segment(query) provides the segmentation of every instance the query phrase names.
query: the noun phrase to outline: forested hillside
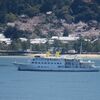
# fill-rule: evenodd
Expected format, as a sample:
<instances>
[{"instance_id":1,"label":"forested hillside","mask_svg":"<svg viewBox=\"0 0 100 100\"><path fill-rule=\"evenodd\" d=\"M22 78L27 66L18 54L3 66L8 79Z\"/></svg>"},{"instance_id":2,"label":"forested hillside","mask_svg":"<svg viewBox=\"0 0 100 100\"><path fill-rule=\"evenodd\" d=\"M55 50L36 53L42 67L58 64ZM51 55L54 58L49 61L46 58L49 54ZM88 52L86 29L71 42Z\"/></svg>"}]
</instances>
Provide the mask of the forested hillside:
<instances>
[{"instance_id":1,"label":"forested hillside","mask_svg":"<svg viewBox=\"0 0 100 100\"><path fill-rule=\"evenodd\" d=\"M0 0L0 23L5 23L11 21L11 22L17 19L19 15L24 14L30 16L28 17L32 17L40 14L43 13L45 14L46 12L51 11L58 17L56 18L61 18L66 20L68 22L79 22L80 20L83 21L88 22L86 21L93 20L98 20L96 21L100 22L100 0Z\"/></svg>"},{"instance_id":2,"label":"forested hillside","mask_svg":"<svg viewBox=\"0 0 100 100\"><path fill-rule=\"evenodd\" d=\"M0 0L0 35L4 37L2 37L1 38L0 49L3 50L27 50L31 47L33 51L48 51L48 49L52 50L54 47L54 51L58 50L62 51L62 53L66 52L69 50L76 50L79 54L80 50L80 46L82 42L83 44L82 46L83 52L100 52L100 0ZM60 41L54 41L53 43L49 43L48 41L44 44L34 44L34 42L30 42L30 40L38 38L43 38L50 39L54 36L62 37L63 36L80 37L80 39L74 42L70 42L64 43ZM9 45L4 41L2 42L2 38L4 38L3 40L7 39L11 40ZM24 39L25 41L22 40Z\"/></svg>"}]
</instances>

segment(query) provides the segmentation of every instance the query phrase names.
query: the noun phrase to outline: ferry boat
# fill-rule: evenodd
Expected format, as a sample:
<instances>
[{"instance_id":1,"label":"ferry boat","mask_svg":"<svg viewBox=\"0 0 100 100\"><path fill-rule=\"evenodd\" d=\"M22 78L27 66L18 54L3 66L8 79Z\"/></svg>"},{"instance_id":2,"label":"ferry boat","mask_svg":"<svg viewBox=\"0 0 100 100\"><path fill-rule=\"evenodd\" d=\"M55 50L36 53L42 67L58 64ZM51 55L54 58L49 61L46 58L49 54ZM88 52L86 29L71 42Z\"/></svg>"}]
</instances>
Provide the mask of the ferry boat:
<instances>
[{"instance_id":1,"label":"ferry boat","mask_svg":"<svg viewBox=\"0 0 100 100\"><path fill-rule=\"evenodd\" d=\"M48 71L63 72L98 72L99 70L100 69L96 67L94 62L90 61L83 61L79 59L73 58L70 59L66 58L58 57L44 57L36 56L32 58L30 62L24 63L16 63L15 61L14 65L17 66L19 71Z\"/></svg>"}]
</instances>

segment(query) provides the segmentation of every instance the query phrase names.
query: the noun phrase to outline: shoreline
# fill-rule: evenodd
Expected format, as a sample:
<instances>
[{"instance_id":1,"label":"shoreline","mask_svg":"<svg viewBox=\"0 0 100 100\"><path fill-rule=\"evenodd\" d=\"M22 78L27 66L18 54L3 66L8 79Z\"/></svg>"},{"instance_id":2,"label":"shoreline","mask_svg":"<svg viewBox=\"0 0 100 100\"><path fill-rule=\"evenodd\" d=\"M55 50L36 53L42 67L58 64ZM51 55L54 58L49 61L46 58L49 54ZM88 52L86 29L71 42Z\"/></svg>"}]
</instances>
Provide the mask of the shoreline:
<instances>
[{"instance_id":1,"label":"shoreline","mask_svg":"<svg viewBox=\"0 0 100 100\"><path fill-rule=\"evenodd\" d=\"M100 54L63 54L65 55L60 55L60 56L65 57L68 58L66 57L71 58L100 58ZM22 57L23 59L23 57L27 58L27 57L31 58L38 55L41 56L46 57L46 54L29 54L25 55L9 55L5 56L7 55L1 56L0 57Z\"/></svg>"},{"instance_id":2,"label":"shoreline","mask_svg":"<svg viewBox=\"0 0 100 100\"><path fill-rule=\"evenodd\" d=\"M100 54L64 54L59 56L66 57L71 58L69 57L78 58L100 58ZM25 56L33 57L37 55L39 55L45 57L46 57L46 54L30 54Z\"/></svg>"}]
</instances>

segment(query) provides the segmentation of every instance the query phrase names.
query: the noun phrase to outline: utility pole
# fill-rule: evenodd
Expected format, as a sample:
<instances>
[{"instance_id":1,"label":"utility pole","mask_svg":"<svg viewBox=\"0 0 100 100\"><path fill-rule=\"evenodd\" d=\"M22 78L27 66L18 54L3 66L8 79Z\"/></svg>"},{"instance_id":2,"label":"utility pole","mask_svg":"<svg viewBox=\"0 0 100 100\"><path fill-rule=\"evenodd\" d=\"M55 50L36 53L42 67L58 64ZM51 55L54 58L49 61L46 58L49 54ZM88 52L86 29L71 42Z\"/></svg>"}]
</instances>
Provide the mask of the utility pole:
<instances>
[{"instance_id":1,"label":"utility pole","mask_svg":"<svg viewBox=\"0 0 100 100\"><path fill-rule=\"evenodd\" d=\"M81 41L80 50L80 54L82 54L82 39Z\"/></svg>"},{"instance_id":2,"label":"utility pole","mask_svg":"<svg viewBox=\"0 0 100 100\"><path fill-rule=\"evenodd\" d=\"M82 48L83 50L82 45L82 35L80 33L80 54L82 54Z\"/></svg>"}]
</instances>

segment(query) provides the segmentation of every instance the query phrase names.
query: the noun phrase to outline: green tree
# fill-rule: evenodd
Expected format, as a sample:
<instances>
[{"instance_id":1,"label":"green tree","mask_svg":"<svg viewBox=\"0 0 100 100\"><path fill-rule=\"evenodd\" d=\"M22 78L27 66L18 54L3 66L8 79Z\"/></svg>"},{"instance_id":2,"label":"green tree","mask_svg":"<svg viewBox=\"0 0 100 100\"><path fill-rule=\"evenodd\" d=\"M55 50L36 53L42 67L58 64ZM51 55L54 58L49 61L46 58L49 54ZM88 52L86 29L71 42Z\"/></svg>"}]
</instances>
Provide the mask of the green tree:
<instances>
[{"instance_id":1,"label":"green tree","mask_svg":"<svg viewBox=\"0 0 100 100\"><path fill-rule=\"evenodd\" d=\"M63 47L63 43L59 40L54 40L53 45L52 43L52 47L54 47L54 53L57 51L61 51L62 47Z\"/></svg>"},{"instance_id":2,"label":"green tree","mask_svg":"<svg viewBox=\"0 0 100 100\"><path fill-rule=\"evenodd\" d=\"M63 36L68 36L70 32L70 31L67 27L66 29L65 27Z\"/></svg>"},{"instance_id":3,"label":"green tree","mask_svg":"<svg viewBox=\"0 0 100 100\"><path fill-rule=\"evenodd\" d=\"M7 50L9 45L8 46L5 42L1 42L0 45L0 50Z\"/></svg>"},{"instance_id":4,"label":"green tree","mask_svg":"<svg viewBox=\"0 0 100 100\"><path fill-rule=\"evenodd\" d=\"M21 42L21 44L22 50L26 50L30 48L30 42L28 41L23 41L25 42Z\"/></svg>"},{"instance_id":5,"label":"green tree","mask_svg":"<svg viewBox=\"0 0 100 100\"><path fill-rule=\"evenodd\" d=\"M94 48L94 52L100 52L100 39L98 40L95 42L94 42L93 46Z\"/></svg>"},{"instance_id":6,"label":"green tree","mask_svg":"<svg viewBox=\"0 0 100 100\"><path fill-rule=\"evenodd\" d=\"M9 27L5 30L4 34L7 38L16 39L17 39L21 36L20 35L17 28L15 27Z\"/></svg>"},{"instance_id":7,"label":"green tree","mask_svg":"<svg viewBox=\"0 0 100 100\"><path fill-rule=\"evenodd\" d=\"M21 37L27 37L28 38L32 33L27 31L23 31L18 29L15 27L9 27L5 30L4 34L7 38L11 38L12 40L17 39Z\"/></svg>"},{"instance_id":8,"label":"green tree","mask_svg":"<svg viewBox=\"0 0 100 100\"><path fill-rule=\"evenodd\" d=\"M38 14L39 14L39 10L40 6L39 5L33 6L28 5L26 10L25 11L26 14L30 17L32 17Z\"/></svg>"},{"instance_id":9,"label":"green tree","mask_svg":"<svg viewBox=\"0 0 100 100\"><path fill-rule=\"evenodd\" d=\"M12 22L16 20L17 18L15 14L11 13L7 14L6 13L5 18L6 22Z\"/></svg>"},{"instance_id":10,"label":"green tree","mask_svg":"<svg viewBox=\"0 0 100 100\"><path fill-rule=\"evenodd\" d=\"M21 41L19 40L13 40L11 44L10 45L10 50L22 50Z\"/></svg>"}]
</instances>

